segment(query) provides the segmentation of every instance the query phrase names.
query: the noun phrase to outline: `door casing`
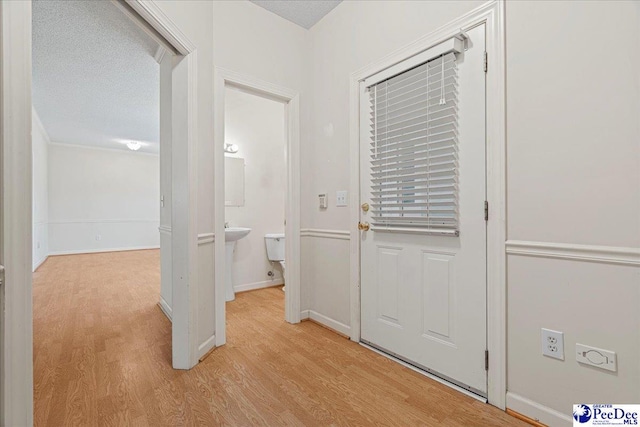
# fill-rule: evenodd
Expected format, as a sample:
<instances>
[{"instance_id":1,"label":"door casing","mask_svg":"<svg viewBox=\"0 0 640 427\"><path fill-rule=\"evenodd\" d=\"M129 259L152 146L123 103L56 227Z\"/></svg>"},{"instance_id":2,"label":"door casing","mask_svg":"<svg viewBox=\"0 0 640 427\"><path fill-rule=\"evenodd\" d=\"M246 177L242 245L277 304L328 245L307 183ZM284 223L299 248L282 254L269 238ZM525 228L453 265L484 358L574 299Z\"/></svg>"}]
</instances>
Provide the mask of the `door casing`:
<instances>
[{"instance_id":1,"label":"door casing","mask_svg":"<svg viewBox=\"0 0 640 427\"><path fill-rule=\"evenodd\" d=\"M360 287L360 238L357 226L360 216L360 82L373 75L430 48L459 33L484 23L486 27L486 47L489 63L486 79L486 87L487 199L489 203L489 219L487 223L487 345L489 353L488 388L488 403L505 410L506 400L506 256L505 252L506 232L506 158L505 45L505 1L494 0L475 9L405 47L353 73L350 78L350 186L351 190L350 211L350 286L351 340L359 342L361 322Z\"/></svg>"},{"instance_id":2,"label":"door casing","mask_svg":"<svg viewBox=\"0 0 640 427\"><path fill-rule=\"evenodd\" d=\"M300 122L299 93L294 90L263 81L248 75L215 66L214 75L214 125L215 215L215 236L224 236L225 209L224 186L224 125L225 87L231 86L255 95L285 103L286 139L285 145L287 186L285 200L285 234L286 238L285 253L286 271L285 320L290 323L299 323L301 319L300 278ZM225 268L225 238L215 238L215 330L216 347L226 344Z\"/></svg>"}]
</instances>

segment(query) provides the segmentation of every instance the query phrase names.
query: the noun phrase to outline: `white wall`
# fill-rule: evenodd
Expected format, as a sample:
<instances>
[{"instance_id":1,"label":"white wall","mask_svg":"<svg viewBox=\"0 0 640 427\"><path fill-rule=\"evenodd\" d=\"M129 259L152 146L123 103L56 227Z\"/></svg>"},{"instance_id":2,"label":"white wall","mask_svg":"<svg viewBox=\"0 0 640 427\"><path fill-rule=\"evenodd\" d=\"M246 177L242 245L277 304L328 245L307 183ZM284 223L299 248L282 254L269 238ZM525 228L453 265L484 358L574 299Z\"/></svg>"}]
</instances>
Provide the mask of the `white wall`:
<instances>
[{"instance_id":1,"label":"white wall","mask_svg":"<svg viewBox=\"0 0 640 427\"><path fill-rule=\"evenodd\" d=\"M508 240L515 242L544 242L556 244L562 249L547 257L509 254L508 261L508 407L552 425L569 425L572 402L636 402L640 400L640 316L636 313L640 302L640 266L615 264L621 258L611 246L637 252L640 239L640 4L632 2L507 2L507 64ZM480 4L475 2L380 2L343 2L312 29L312 66L308 138L303 143L303 227L320 230L351 230L347 211L335 207L335 190L349 189L349 74L427 34ZM319 237L309 237L303 243L303 279L309 287L309 308L335 322L349 322L348 258L335 253L348 253L348 241L344 241L342 252ZM573 356L576 341L618 352L619 371L615 374L579 365ZM540 355L540 330L543 326L565 332L565 362ZM571 260L560 253L588 249L612 261L586 262ZM325 212L317 209L316 195L323 190L330 194L330 207ZM342 274L328 280L317 272L318 265L330 265Z\"/></svg>"},{"instance_id":2,"label":"white wall","mask_svg":"<svg viewBox=\"0 0 640 427\"><path fill-rule=\"evenodd\" d=\"M231 89L227 89L225 97L225 142L239 145L239 152L231 156L243 158L245 163L245 203L242 207L225 207L225 220L231 226L248 227L252 229L249 235L237 242L233 260L232 273L236 290L249 289L283 283L282 272L279 263L272 266L267 257L264 236L268 233L284 233L286 173L285 154L285 125L284 104L257 96ZM267 274L269 270L276 274L272 280Z\"/></svg>"},{"instance_id":3,"label":"white wall","mask_svg":"<svg viewBox=\"0 0 640 427\"><path fill-rule=\"evenodd\" d=\"M616 260L608 246L638 250L640 244L640 3L633 2L508 2L507 7L507 38L508 240L518 242L550 242L565 248L578 244ZM585 262L556 258L512 255L508 256L508 405L555 425L562 422L552 411L560 411L568 419L572 404L579 402L640 402L640 266L614 265L610 262ZM612 373L579 365L573 355L576 342L616 351L618 356L618 373ZM565 362L540 356L540 331L542 327L563 331L565 335ZM529 401L544 405L539 411Z\"/></svg>"},{"instance_id":4,"label":"white wall","mask_svg":"<svg viewBox=\"0 0 640 427\"><path fill-rule=\"evenodd\" d=\"M127 249L159 247L159 159L157 155L67 145L51 144L49 148L48 174L49 188L49 246L50 254L80 253Z\"/></svg>"},{"instance_id":5,"label":"white wall","mask_svg":"<svg viewBox=\"0 0 640 427\"><path fill-rule=\"evenodd\" d=\"M32 249L33 253L32 260L34 270L45 261L49 253L48 222L48 151L49 137L40 120L35 110L36 109L32 109L32 175L33 197L32 210L33 208L33 218Z\"/></svg>"}]
</instances>

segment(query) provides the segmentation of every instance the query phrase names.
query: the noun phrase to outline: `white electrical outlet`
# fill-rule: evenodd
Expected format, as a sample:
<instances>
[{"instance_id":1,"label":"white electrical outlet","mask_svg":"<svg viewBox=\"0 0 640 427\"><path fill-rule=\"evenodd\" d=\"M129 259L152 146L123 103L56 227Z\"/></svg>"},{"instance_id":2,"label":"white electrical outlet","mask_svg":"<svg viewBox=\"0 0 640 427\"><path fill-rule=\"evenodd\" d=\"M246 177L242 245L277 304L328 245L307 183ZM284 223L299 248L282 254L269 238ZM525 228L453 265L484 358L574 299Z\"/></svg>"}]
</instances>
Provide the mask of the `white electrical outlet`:
<instances>
[{"instance_id":1,"label":"white electrical outlet","mask_svg":"<svg viewBox=\"0 0 640 427\"><path fill-rule=\"evenodd\" d=\"M559 359L564 361L564 350L563 333L558 331L551 330L542 328L542 335L541 333L542 341L542 354L550 357Z\"/></svg>"},{"instance_id":2,"label":"white electrical outlet","mask_svg":"<svg viewBox=\"0 0 640 427\"><path fill-rule=\"evenodd\" d=\"M336 194L336 206L339 207L346 207L347 205L347 191L342 190L344 191L337 191Z\"/></svg>"},{"instance_id":3,"label":"white electrical outlet","mask_svg":"<svg viewBox=\"0 0 640 427\"><path fill-rule=\"evenodd\" d=\"M614 372L617 370L616 353L611 351L597 348L576 343L576 360L581 363L589 365Z\"/></svg>"}]
</instances>

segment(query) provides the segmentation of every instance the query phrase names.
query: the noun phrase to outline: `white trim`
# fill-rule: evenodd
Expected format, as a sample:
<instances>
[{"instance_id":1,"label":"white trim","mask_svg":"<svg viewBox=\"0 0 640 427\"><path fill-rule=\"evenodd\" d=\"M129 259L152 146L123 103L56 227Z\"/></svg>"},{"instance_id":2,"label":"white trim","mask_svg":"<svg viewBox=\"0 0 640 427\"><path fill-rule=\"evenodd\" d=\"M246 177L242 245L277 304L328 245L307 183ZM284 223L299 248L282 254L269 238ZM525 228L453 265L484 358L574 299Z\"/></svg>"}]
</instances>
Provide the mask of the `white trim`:
<instances>
[{"instance_id":1,"label":"white trim","mask_svg":"<svg viewBox=\"0 0 640 427\"><path fill-rule=\"evenodd\" d=\"M240 89L249 94L258 95L271 99L280 101L284 103L288 103L298 96L298 92L294 90L287 88L262 80L253 77L246 74L227 69L220 67L215 67L215 73L219 79L223 79L225 85Z\"/></svg>"},{"instance_id":2,"label":"white trim","mask_svg":"<svg viewBox=\"0 0 640 427\"><path fill-rule=\"evenodd\" d=\"M506 228L506 92L506 76L505 1L500 0L483 6L479 9L486 19L486 49L490 63L486 76L486 108L487 198L490 208L489 220L487 222L487 347L489 352L488 387L488 399L489 403L502 409L506 408L507 374L507 300L505 240L507 235Z\"/></svg>"},{"instance_id":3,"label":"white trim","mask_svg":"<svg viewBox=\"0 0 640 427\"><path fill-rule=\"evenodd\" d=\"M198 184L197 179L197 139L198 135L197 114L197 51L193 51L181 59L172 69L172 112L171 181L172 203L171 234L172 280L172 364L175 369L190 369L198 363L198 338L197 329L198 311L207 307L199 308L198 293L197 199ZM140 0L135 3L144 6L151 6L153 2ZM173 24L169 22L166 28L173 28Z\"/></svg>"},{"instance_id":4,"label":"white trim","mask_svg":"<svg viewBox=\"0 0 640 427\"><path fill-rule=\"evenodd\" d=\"M346 336L349 337L351 333L351 328L347 325L329 317L319 313L313 310L308 310L308 319L312 320L326 326L326 327Z\"/></svg>"},{"instance_id":5,"label":"white trim","mask_svg":"<svg viewBox=\"0 0 640 427\"><path fill-rule=\"evenodd\" d=\"M201 344L199 345L198 350L198 359L200 359L205 355L212 349L215 347L215 335L211 335L210 337Z\"/></svg>"},{"instance_id":6,"label":"white trim","mask_svg":"<svg viewBox=\"0 0 640 427\"><path fill-rule=\"evenodd\" d=\"M528 241L508 240L506 243L506 252L510 255L517 255L581 261L634 266L640 266L640 249L629 247L617 247L560 243L552 243Z\"/></svg>"},{"instance_id":7,"label":"white trim","mask_svg":"<svg viewBox=\"0 0 640 427\"><path fill-rule=\"evenodd\" d=\"M225 90L228 85L252 94L276 100L285 103L285 117L287 128L287 140L285 146L287 166L287 185L285 207L286 224L285 229L287 240L285 257L287 265L285 281L287 288L285 295L285 320L290 323L300 323L300 157L300 117L299 94L294 90L276 85L244 74L218 67L214 67L214 176L215 233L223 236L225 216L224 189L224 124ZM216 302L215 323L216 347L225 344L226 340L225 273L225 243L223 238L215 243L215 298Z\"/></svg>"},{"instance_id":8,"label":"white trim","mask_svg":"<svg viewBox=\"0 0 640 427\"><path fill-rule=\"evenodd\" d=\"M350 264L351 340L360 341L360 237L356 225L360 219L359 110L359 83L382 70L387 69L436 45L445 40L482 23L486 24L486 50L491 63L486 77L487 109L487 197L491 212L487 227L487 346L490 354L488 377L488 402L504 410L506 398L506 255L505 251L506 231L506 158L505 53L504 0L494 0L479 7L403 48L351 74L350 89L350 184L352 189L350 205L351 235Z\"/></svg>"},{"instance_id":9,"label":"white trim","mask_svg":"<svg viewBox=\"0 0 640 427\"><path fill-rule=\"evenodd\" d=\"M351 190L349 207L350 229L350 281L349 285L350 299L350 320L351 332L350 339L355 342L359 342L361 329L360 270L360 244L360 233L356 225L359 223L361 210L360 168L360 81L384 67L371 67L370 72L364 73L353 73L350 78L350 150L350 186Z\"/></svg>"},{"instance_id":10,"label":"white trim","mask_svg":"<svg viewBox=\"0 0 640 427\"><path fill-rule=\"evenodd\" d=\"M312 237L325 238L345 240L350 240L350 232L347 230L340 230L318 229L301 229L301 237Z\"/></svg>"},{"instance_id":11,"label":"white trim","mask_svg":"<svg viewBox=\"0 0 640 427\"><path fill-rule=\"evenodd\" d=\"M521 414L547 425L552 426L567 425L572 425L573 420L571 416L567 415L511 392L506 392L506 407Z\"/></svg>"},{"instance_id":12,"label":"white trim","mask_svg":"<svg viewBox=\"0 0 640 427\"><path fill-rule=\"evenodd\" d=\"M160 219L81 219L79 220L52 220L48 222L49 225L54 224L54 225L61 224L73 224L96 223L158 223Z\"/></svg>"},{"instance_id":13,"label":"white trim","mask_svg":"<svg viewBox=\"0 0 640 427\"><path fill-rule=\"evenodd\" d=\"M278 278L280 279L269 280L251 283L243 284L238 284L234 285L234 292L237 293L255 290L259 289L263 289L278 286L285 284L283 278Z\"/></svg>"},{"instance_id":14,"label":"white trim","mask_svg":"<svg viewBox=\"0 0 640 427\"><path fill-rule=\"evenodd\" d=\"M300 316L301 320L308 320L310 316L310 310L304 310L300 312Z\"/></svg>"},{"instance_id":15,"label":"white trim","mask_svg":"<svg viewBox=\"0 0 640 427\"><path fill-rule=\"evenodd\" d=\"M48 256L63 256L67 255L88 254L118 252L120 252L146 250L160 249L160 245L153 245L151 246L128 247L110 248L102 248L79 250L57 251L50 252Z\"/></svg>"},{"instance_id":16,"label":"white trim","mask_svg":"<svg viewBox=\"0 0 640 427\"><path fill-rule=\"evenodd\" d=\"M171 322L172 319L172 310L171 308L166 301L161 295L159 300L158 305L162 311Z\"/></svg>"},{"instance_id":17,"label":"white trim","mask_svg":"<svg viewBox=\"0 0 640 427\"><path fill-rule=\"evenodd\" d=\"M128 5L148 24L181 55L186 56L196 51L196 47L184 34L177 25L170 20L153 0L125 0Z\"/></svg>"},{"instance_id":18,"label":"white trim","mask_svg":"<svg viewBox=\"0 0 640 427\"><path fill-rule=\"evenodd\" d=\"M162 60L163 60L165 55L167 51L166 50L162 45L159 45L154 55L154 60L159 64L161 64Z\"/></svg>"},{"instance_id":19,"label":"white trim","mask_svg":"<svg viewBox=\"0 0 640 427\"><path fill-rule=\"evenodd\" d=\"M162 234L171 234L172 231L170 226L162 225L161 224L158 228L158 231Z\"/></svg>"},{"instance_id":20,"label":"white trim","mask_svg":"<svg viewBox=\"0 0 640 427\"><path fill-rule=\"evenodd\" d=\"M213 112L214 136L214 233L225 233L225 223L224 168L225 164L224 157L224 130L225 114L224 110L225 94L225 80L214 66L214 99ZM223 346L226 342L226 291L225 287L226 255L225 242L223 238L214 243L214 289L215 311L215 326L216 346Z\"/></svg>"},{"instance_id":21,"label":"white trim","mask_svg":"<svg viewBox=\"0 0 640 427\"><path fill-rule=\"evenodd\" d=\"M301 180L300 167L300 98L298 94L286 89L271 90L271 93L289 97L289 101L285 106L285 117L287 129L287 139L285 147L285 151L287 166L287 191L285 201L285 216L287 220L285 226L285 233L287 237L287 244L285 248L285 260L287 267L285 271L285 280L287 287L285 294L285 321L295 324L300 322L301 294L301 239L300 235L301 221L301 208L300 185Z\"/></svg>"},{"instance_id":22,"label":"white trim","mask_svg":"<svg viewBox=\"0 0 640 427\"><path fill-rule=\"evenodd\" d=\"M143 155L144 156L158 157L160 156L159 152L135 151L130 150L124 145L111 147L93 146L82 144L77 144L57 142L49 140L47 145L53 146L66 147L64 148L83 149L103 151L115 152L123 154L127 154L137 156Z\"/></svg>"},{"instance_id":23,"label":"white trim","mask_svg":"<svg viewBox=\"0 0 640 427\"><path fill-rule=\"evenodd\" d=\"M382 70L374 75L366 78L363 83L367 89L383 81L395 76L447 53L452 52L459 53L463 51L465 43L458 33L457 35L447 39L415 55L387 68Z\"/></svg>"},{"instance_id":24,"label":"white trim","mask_svg":"<svg viewBox=\"0 0 640 427\"><path fill-rule=\"evenodd\" d=\"M34 123L35 121L36 127L45 135L46 143L50 145L51 141L48 133L44 127L38 114L34 107L32 105L32 119Z\"/></svg>"},{"instance_id":25,"label":"white trim","mask_svg":"<svg viewBox=\"0 0 640 427\"><path fill-rule=\"evenodd\" d=\"M39 267L48 259L49 255L45 255L41 260L37 261L33 268L33 272L36 272Z\"/></svg>"},{"instance_id":26,"label":"white trim","mask_svg":"<svg viewBox=\"0 0 640 427\"><path fill-rule=\"evenodd\" d=\"M198 234L198 246L202 245L215 242L215 234L213 233L201 233L203 234Z\"/></svg>"},{"instance_id":27,"label":"white trim","mask_svg":"<svg viewBox=\"0 0 640 427\"><path fill-rule=\"evenodd\" d=\"M0 426L28 426L33 424L33 352L32 281L32 161L31 42L31 2L4 2L0 3L0 111L2 115L0 119L0 198L2 209L0 213L0 262L5 268L5 279L0 290L0 401Z\"/></svg>"}]
</instances>

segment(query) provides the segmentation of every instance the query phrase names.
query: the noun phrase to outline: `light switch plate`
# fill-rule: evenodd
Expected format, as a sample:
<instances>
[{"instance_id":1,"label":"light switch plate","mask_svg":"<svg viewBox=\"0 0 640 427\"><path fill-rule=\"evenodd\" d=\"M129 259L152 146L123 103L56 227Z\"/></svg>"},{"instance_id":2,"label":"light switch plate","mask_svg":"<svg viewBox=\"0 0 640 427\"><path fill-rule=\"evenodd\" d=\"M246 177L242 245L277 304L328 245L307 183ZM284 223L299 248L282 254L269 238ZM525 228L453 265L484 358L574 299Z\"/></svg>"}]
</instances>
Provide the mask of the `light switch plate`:
<instances>
[{"instance_id":1,"label":"light switch plate","mask_svg":"<svg viewBox=\"0 0 640 427\"><path fill-rule=\"evenodd\" d=\"M339 207L346 207L347 205L347 191L341 190L343 191L337 191L336 194L336 206Z\"/></svg>"},{"instance_id":2,"label":"light switch plate","mask_svg":"<svg viewBox=\"0 0 640 427\"><path fill-rule=\"evenodd\" d=\"M318 194L319 204L319 208L322 209L327 209L328 205L327 194L325 193L320 193L322 194Z\"/></svg>"},{"instance_id":3,"label":"light switch plate","mask_svg":"<svg viewBox=\"0 0 640 427\"><path fill-rule=\"evenodd\" d=\"M616 353L611 351L597 348L576 343L576 359L578 362L606 370L613 371L613 372L617 371L617 366Z\"/></svg>"}]
</instances>

